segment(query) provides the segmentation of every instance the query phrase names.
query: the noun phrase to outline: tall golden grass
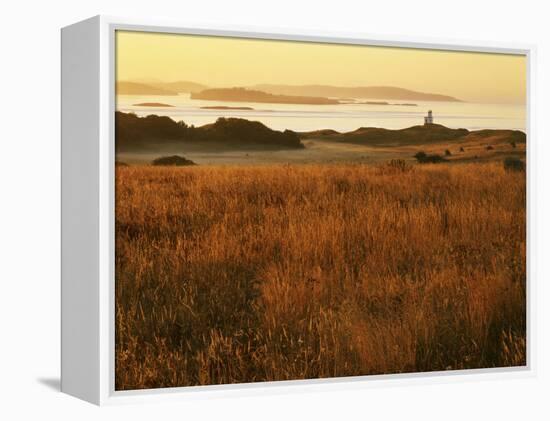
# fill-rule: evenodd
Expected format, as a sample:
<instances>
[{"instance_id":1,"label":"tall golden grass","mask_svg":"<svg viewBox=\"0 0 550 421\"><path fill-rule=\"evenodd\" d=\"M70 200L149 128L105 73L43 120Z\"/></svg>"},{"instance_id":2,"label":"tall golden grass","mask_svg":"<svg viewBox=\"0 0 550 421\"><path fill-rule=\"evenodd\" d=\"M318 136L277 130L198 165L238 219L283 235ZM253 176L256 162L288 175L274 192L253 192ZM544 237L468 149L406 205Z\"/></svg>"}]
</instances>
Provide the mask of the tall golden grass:
<instances>
[{"instance_id":1,"label":"tall golden grass","mask_svg":"<svg viewBox=\"0 0 550 421\"><path fill-rule=\"evenodd\" d=\"M148 167L118 167L116 177L116 390L131 389L458 369L526 365L526 189L524 172L506 172L498 163L445 165L401 166L328 165L164 168Z\"/></svg>"}]
</instances>

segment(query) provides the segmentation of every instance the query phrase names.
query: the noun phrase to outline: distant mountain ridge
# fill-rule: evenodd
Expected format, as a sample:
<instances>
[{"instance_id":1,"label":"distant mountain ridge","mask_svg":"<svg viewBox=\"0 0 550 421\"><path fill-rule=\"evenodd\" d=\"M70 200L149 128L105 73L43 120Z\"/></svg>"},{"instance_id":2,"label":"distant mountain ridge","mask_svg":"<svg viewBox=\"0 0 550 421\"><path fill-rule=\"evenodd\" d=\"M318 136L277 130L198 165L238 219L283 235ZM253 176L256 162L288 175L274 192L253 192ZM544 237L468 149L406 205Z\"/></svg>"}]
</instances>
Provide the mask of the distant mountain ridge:
<instances>
[{"instance_id":1,"label":"distant mountain ridge","mask_svg":"<svg viewBox=\"0 0 550 421\"><path fill-rule=\"evenodd\" d=\"M178 93L189 93L198 92L203 90L208 89L208 86L202 84L189 81L175 81L173 82L158 82L153 84L153 86L177 92Z\"/></svg>"},{"instance_id":2,"label":"distant mountain ridge","mask_svg":"<svg viewBox=\"0 0 550 421\"><path fill-rule=\"evenodd\" d=\"M198 92L209 88L203 84L187 81L162 82L156 81L119 81L117 84L117 94L128 95L177 95L180 93L189 93Z\"/></svg>"},{"instance_id":3,"label":"distant mountain ridge","mask_svg":"<svg viewBox=\"0 0 550 421\"><path fill-rule=\"evenodd\" d=\"M409 100L432 101L463 102L461 100L451 96L439 94L419 92L403 88L390 86L370 86L348 87L325 85L290 85L268 84L259 84L252 87L269 93L284 95L303 95L333 97L343 98L346 97L360 98Z\"/></svg>"},{"instance_id":4,"label":"distant mountain ridge","mask_svg":"<svg viewBox=\"0 0 550 421\"><path fill-rule=\"evenodd\" d=\"M116 95L149 95L170 96L174 96L179 94L177 92L166 89L156 86L135 82L124 81L120 81L116 83Z\"/></svg>"}]
</instances>

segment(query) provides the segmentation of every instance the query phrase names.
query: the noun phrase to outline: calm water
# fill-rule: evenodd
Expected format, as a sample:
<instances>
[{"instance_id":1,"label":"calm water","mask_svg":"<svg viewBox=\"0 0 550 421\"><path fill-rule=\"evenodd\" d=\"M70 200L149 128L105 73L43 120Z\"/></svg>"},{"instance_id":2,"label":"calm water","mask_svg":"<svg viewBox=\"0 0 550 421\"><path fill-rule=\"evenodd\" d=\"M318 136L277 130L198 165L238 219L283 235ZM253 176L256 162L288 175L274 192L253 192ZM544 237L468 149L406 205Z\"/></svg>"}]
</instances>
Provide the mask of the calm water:
<instances>
[{"instance_id":1,"label":"calm water","mask_svg":"<svg viewBox=\"0 0 550 421\"><path fill-rule=\"evenodd\" d=\"M385 100L390 103L411 102L419 105L414 107L391 105L350 104L328 105L301 105L192 100L189 94L181 94L177 96L151 96L121 95L117 97L117 110L125 112L133 112L140 116L152 114L168 116L177 121L182 121L197 126L212 123L219 117L235 117L258 121L273 129L280 130L288 129L296 131L307 131L321 129L333 129L341 132L354 130L360 127L381 127L394 129L405 128L423 123L423 116L431 109L434 115L434 122L453 128L466 128L472 130L487 128L496 129L514 129L525 130L525 109L524 105L411 101ZM216 110L200 109L204 106L219 106L250 107L255 110ZM170 108L150 107L140 107L132 105L145 102L159 102L175 106ZM370 99L361 98L356 100L365 101ZM384 101L379 98L372 101Z\"/></svg>"}]
</instances>

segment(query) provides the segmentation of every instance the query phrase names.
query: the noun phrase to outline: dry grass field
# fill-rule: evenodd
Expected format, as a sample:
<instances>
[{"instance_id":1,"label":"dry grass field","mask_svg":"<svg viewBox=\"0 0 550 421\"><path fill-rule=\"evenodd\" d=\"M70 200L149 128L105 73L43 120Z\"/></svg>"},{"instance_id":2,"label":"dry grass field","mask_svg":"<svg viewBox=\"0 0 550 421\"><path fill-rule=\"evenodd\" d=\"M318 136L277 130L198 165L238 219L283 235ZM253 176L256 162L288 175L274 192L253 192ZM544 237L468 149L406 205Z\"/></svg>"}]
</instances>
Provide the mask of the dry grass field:
<instances>
[{"instance_id":1,"label":"dry grass field","mask_svg":"<svg viewBox=\"0 0 550 421\"><path fill-rule=\"evenodd\" d=\"M524 365L526 361L526 188L524 172L506 172L501 163L403 166L334 165L204 166L177 168L140 166L118 167L116 177L116 390L410 372Z\"/></svg>"}]
</instances>

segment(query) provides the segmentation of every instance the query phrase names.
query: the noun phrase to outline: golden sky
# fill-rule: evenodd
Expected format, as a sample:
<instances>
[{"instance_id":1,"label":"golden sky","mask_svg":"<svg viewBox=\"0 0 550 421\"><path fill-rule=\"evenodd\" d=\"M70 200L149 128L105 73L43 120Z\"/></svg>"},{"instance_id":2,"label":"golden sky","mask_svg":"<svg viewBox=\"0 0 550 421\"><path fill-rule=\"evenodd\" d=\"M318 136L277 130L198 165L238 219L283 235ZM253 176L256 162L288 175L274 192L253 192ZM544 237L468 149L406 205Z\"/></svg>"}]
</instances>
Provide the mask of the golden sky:
<instances>
[{"instance_id":1,"label":"golden sky","mask_svg":"<svg viewBox=\"0 0 550 421\"><path fill-rule=\"evenodd\" d=\"M117 31L117 80L157 80L166 82L184 80L201 83L213 87L247 86L262 83L285 84L323 84L339 86L395 86L418 91L450 95L467 101L525 103L526 79L526 56L480 53L451 52L428 50L264 40L121 31Z\"/></svg>"}]
</instances>

